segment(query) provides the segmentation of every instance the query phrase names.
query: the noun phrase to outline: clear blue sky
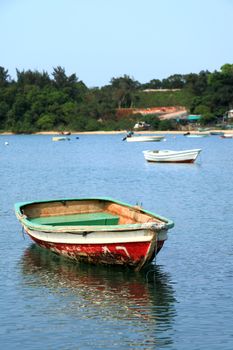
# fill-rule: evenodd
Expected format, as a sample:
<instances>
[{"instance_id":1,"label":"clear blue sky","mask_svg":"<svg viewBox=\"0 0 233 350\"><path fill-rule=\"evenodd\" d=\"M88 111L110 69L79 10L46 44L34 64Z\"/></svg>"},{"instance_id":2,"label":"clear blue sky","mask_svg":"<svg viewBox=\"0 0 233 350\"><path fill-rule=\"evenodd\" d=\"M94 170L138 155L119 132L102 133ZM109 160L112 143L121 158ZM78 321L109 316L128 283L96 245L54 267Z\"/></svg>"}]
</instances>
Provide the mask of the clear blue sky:
<instances>
[{"instance_id":1,"label":"clear blue sky","mask_svg":"<svg viewBox=\"0 0 233 350\"><path fill-rule=\"evenodd\" d=\"M16 67L20 70L33 70L46 71L51 74L54 67L61 66L65 68L67 76L74 73L89 87L107 85L113 77L118 77L126 74L142 83L155 79L162 79L174 74L198 73L202 70L219 70L224 63L233 63L233 0L0 0L0 65L7 69L12 77L16 77Z\"/></svg>"}]
</instances>

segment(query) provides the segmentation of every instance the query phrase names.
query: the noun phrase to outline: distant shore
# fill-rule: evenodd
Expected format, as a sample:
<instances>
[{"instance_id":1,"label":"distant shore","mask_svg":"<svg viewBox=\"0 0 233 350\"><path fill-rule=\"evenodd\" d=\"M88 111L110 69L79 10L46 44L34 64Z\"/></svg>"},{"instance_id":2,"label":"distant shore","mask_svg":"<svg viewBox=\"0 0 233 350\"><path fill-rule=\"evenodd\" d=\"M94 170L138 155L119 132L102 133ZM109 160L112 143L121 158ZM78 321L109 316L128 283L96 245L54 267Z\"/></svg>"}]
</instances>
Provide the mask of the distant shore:
<instances>
[{"instance_id":1,"label":"distant shore","mask_svg":"<svg viewBox=\"0 0 233 350\"><path fill-rule=\"evenodd\" d=\"M206 131L197 131L193 130L191 131L187 130L181 131L149 131L151 130L143 131L136 131L133 133L138 134L184 134L188 132L191 134L207 134L210 132L223 132L229 134L233 134L233 129L229 130L210 129L212 130ZM121 131L92 131L78 132L80 131L75 132L71 132L71 135L93 135L108 135L121 134L125 134L127 133L126 129ZM60 135L62 136L61 132L53 131L47 131L43 132L39 132L28 134L31 135ZM4 133L0 133L0 135L21 135L10 132L2 132ZM62 135L65 136L70 136L68 135Z\"/></svg>"}]
</instances>

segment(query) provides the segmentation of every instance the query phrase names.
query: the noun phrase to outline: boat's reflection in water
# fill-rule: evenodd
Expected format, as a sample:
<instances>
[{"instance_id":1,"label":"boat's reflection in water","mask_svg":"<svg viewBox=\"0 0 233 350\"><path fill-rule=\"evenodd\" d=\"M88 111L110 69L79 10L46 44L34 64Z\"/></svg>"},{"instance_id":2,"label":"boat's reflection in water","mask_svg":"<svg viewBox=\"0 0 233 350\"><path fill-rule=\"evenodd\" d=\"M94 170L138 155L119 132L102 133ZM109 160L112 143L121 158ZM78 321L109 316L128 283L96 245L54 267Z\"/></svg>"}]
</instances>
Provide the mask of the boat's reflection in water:
<instances>
[{"instance_id":1,"label":"boat's reflection in water","mask_svg":"<svg viewBox=\"0 0 233 350\"><path fill-rule=\"evenodd\" d=\"M78 264L60 257L33 244L25 252L22 258L21 264L23 273L23 282L30 286L39 288L44 287L48 288L48 294L54 293L59 300L57 307L59 310L59 314L63 312L79 319L96 319L101 318L118 321L119 320L129 322L137 328L137 331L146 332L144 340L151 342L158 345L162 340L163 345L167 344L171 344L170 332L172 332L172 326L176 312L174 291L169 275L163 272L162 268L158 266L152 265L138 273L129 270L125 270L118 268L96 266L85 264ZM53 303L53 312L55 307Z\"/></svg>"}]
</instances>

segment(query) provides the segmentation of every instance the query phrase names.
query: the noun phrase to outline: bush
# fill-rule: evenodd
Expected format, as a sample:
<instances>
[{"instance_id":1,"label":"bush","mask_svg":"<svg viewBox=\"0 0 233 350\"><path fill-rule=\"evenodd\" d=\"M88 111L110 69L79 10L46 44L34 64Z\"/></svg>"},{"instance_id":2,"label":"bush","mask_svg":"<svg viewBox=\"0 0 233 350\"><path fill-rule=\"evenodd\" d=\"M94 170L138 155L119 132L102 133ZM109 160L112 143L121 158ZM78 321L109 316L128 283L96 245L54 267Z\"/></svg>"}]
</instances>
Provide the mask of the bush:
<instances>
[{"instance_id":1,"label":"bush","mask_svg":"<svg viewBox=\"0 0 233 350\"><path fill-rule=\"evenodd\" d=\"M170 120L161 120L159 123L159 130L176 130L176 126L174 121Z\"/></svg>"},{"instance_id":2,"label":"bush","mask_svg":"<svg viewBox=\"0 0 233 350\"><path fill-rule=\"evenodd\" d=\"M36 125L40 130L52 130L54 126L54 122L55 118L53 115L44 114L46 115L43 115L37 120Z\"/></svg>"}]
</instances>

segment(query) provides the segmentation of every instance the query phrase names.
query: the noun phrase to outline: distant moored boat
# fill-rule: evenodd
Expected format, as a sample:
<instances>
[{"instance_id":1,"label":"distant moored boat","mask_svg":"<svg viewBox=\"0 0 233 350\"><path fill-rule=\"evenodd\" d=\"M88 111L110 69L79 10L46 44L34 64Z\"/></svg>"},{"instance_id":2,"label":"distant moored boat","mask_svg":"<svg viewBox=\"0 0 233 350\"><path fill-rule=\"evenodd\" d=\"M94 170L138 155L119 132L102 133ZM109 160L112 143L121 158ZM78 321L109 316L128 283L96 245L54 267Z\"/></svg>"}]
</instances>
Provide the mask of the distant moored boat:
<instances>
[{"instance_id":1,"label":"distant moored boat","mask_svg":"<svg viewBox=\"0 0 233 350\"><path fill-rule=\"evenodd\" d=\"M70 138L66 137L54 137L53 136L52 141L67 141L68 140L69 142Z\"/></svg>"},{"instance_id":2,"label":"distant moored boat","mask_svg":"<svg viewBox=\"0 0 233 350\"><path fill-rule=\"evenodd\" d=\"M212 131L211 130L210 135L216 136L220 136L224 135L224 132L218 131Z\"/></svg>"},{"instance_id":3,"label":"distant moored boat","mask_svg":"<svg viewBox=\"0 0 233 350\"><path fill-rule=\"evenodd\" d=\"M138 136L131 136L126 138L126 141L129 142L156 142L160 141L164 139L164 136L149 136L145 135L141 136L142 135Z\"/></svg>"},{"instance_id":4,"label":"distant moored boat","mask_svg":"<svg viewBox=\"0 0 233 350\"><path fill-rule=\"evenodd\" d=\"M193 149L191 150L184 150L180 151L170 150L149 150L143 151L144 156L147 161L150 162L166 162L181 163L193 163L196 159L201 151L201 149Z\"/></svg>"},{"instance_id":5,"label":"distant moored boat","mask_svg":"<svg viewBox=\"0 0 233 350\"><path fill-rule=\"evenodd\" d=\"M229 134L225 133L226 134L220 136L223 138L233 138L233 134Z\"/></svg>"}]
</instances>

